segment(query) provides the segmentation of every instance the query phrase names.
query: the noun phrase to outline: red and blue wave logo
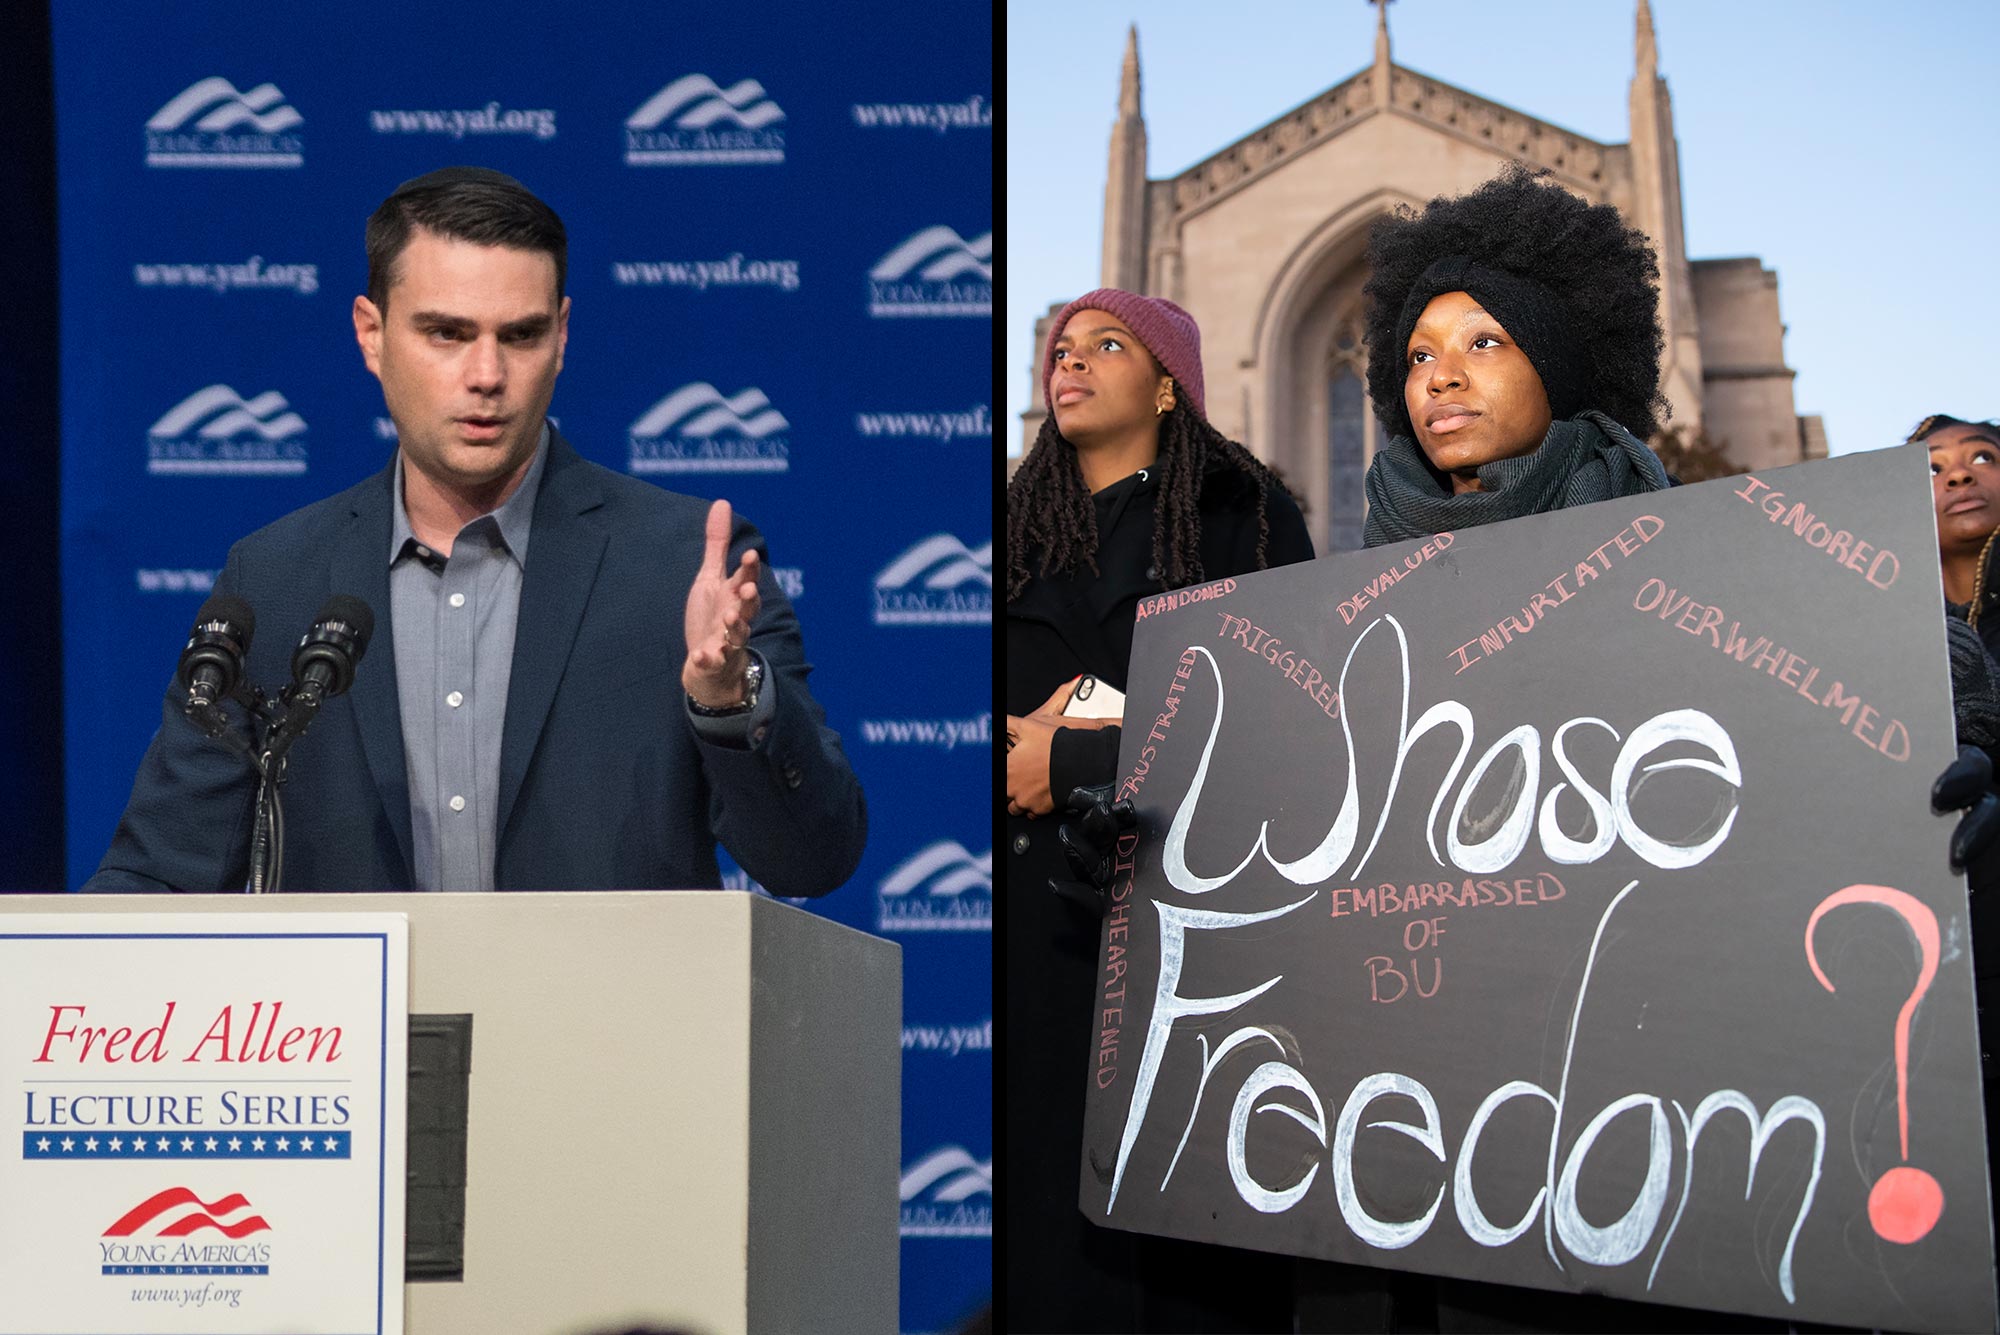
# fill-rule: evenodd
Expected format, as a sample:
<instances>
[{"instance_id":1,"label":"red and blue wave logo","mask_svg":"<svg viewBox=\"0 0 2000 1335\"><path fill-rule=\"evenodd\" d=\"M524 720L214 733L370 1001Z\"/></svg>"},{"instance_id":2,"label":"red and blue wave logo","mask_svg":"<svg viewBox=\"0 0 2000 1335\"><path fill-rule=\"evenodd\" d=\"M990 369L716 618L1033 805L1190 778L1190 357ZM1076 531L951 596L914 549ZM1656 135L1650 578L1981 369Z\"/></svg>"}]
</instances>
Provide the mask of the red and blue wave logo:
<instances>
[{"instance_id":1,"label":"red and blue wave logo","mask_svg":"<svg viewBox=\"0 0 2000 1335\"><path fill-rule=\"evenodd\" d=\"M208 1228L236 1240L272 1227L260 1214L249 1214L233 1219L227 1217L252 1208L248 1200L242 1193L233 1193L208 1203L187 1187L171 1187L147 1198L113 1223L102 1236L120 1238L139 1237L184 1238ZM185 1206L195 1207L177 1214Z\"/></svg>"},{"instance_id":2,"label":"red and blue wave logo","mask_svg":"<svg viewBox=\"0 0 2000 1335\"><path fill-rule=\"evenodd\" d=\"M174 1186L151 1195L114 1221L97 1241L101 1273L106 1276L159 1275L269 1275L272 1248L269 1239L252 1235L273 1233L273 1227L242 1193L232 1193L207 1201L187 1186Z\"/></svg>"}]
</instances>

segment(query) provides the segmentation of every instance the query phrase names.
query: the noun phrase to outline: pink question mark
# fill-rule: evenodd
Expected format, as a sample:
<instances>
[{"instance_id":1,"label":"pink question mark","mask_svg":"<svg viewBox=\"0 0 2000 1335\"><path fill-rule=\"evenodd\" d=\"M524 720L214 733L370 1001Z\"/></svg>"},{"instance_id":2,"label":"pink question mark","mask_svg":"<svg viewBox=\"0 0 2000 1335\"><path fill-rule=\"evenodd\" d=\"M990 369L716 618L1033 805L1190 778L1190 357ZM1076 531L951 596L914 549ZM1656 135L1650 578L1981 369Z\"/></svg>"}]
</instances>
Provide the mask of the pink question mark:
<instances>
[{"instance_id":1,"label":"pink question mark","mask_svg":"<svg viewBox=\"0 0 2000 1335\"><path fill-rule=\"evenodd\" d=\"M1906 1162L1883 1173L1870 1192L1868 1206L1870 1222L1879 1236L1891 1242L1906 1244L1920 1240L1934 1227L1943 1209L1943 1189L1931 1174L1909 1165L1908 1051L1911 1021L1917 1005L1936 975L1940 953L1940 933L1935 915L1926 905L1904 892L1888 887L1855 883L1828 896L1813 910L1805 930L1805 950L1813 973L1829 992L1836 990L1816 960L1813 947L1813 929L1828 910L1848 904L1874 903L1893 911L1908 924L1919 950L1921 967L1916 984L1898 1014L1894 1046L1902 1159Z\"/></svg>"}]
</instances>

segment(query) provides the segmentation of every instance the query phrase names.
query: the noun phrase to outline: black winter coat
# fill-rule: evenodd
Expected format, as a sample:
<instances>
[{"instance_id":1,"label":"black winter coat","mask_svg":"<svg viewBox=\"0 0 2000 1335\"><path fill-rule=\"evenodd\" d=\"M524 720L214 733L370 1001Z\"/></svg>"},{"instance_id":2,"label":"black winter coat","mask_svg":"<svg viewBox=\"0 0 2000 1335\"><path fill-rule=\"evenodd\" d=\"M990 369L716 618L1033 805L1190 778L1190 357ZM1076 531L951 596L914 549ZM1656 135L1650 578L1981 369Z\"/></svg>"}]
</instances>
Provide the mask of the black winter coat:
<instances>
[{"instance_id":1,"label":"black winter coat","mask_svg":"<svg viewBox=\"0 0 2000 1335\"><path fill-rule=\"evenodd\" d=\"M1037 819L1007 817L1002 909L1007 987L1002 1031L1006 1065L1002 1218L1009 1322L1016 1330L1227 1328L1207 1324L1212 1310L1260 1329L1266 1316L1289 1325L1289 1278L1284 1259L1215 1248L1193 1250L1200 1264L1179 1263L1194 1245L1095 1228L1077 1206L1093 993L1101 922L1047 889L1048 878L1072 878L1055 840L1062 804L1072 786L1109 782L1116 770L1119 729L1058 731L1050 769L1058 814ZM1147 469L1096 493L1099 574L1033 580L1006 608L1006 710L1024 716L1039 709L1059 686L1086 672L1123 691L1138 601L1164 590L1150 568L1157 475ZM1234 468L1219 465L1208 473L1200 497L1202 569L1206 581L1257 570L1256 482ZM1278 566L1313 558L1312 543L1296 504L1281 489L1266 489L1267 565ZM1279 1305L1264 1315L1244 1311L1255 1302L1229 1280L1243 1268L1217 1262L1234 1256L1280 1275ZM1213 1295L1186 1289L1196 1274L1211 1274ZM1152 1275L1155 1269L1178 1269L1179 1277Z\"/></svg>"}]
</instances>

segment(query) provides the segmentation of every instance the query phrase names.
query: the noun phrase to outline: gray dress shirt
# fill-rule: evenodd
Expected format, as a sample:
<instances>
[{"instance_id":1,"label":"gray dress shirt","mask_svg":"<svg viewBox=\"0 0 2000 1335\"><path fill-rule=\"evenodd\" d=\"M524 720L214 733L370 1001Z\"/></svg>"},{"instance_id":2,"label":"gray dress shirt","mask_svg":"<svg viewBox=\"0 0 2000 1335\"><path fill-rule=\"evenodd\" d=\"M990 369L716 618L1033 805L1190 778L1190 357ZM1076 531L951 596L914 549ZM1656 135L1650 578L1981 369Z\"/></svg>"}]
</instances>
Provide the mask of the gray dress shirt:
<instances>
[{"instance_id":1,"label":"gray dress shirt","mask_svg":"<svg viewBox=\"0 0 2000 1335\"><path fill-rule=\"evenodd\" d=\"M535 505L547 457L549 429L545 421L529 471L512 496L496 511L468 522L456 535L448 559L415 538L404 505L403 460L394 472L390 549L390 617L409 794L415 884L424 891L489 891L494 888L500 753L516 628ZM760 743L775 712L775 689L768 671L755 708L744 715L721 718L686 715L698 736L712 744L741 749Z\"/></svg>"},{"instance_id":2,"label":"gray dress shirt","mask_svg":"<svg viewBox=\"0 0 2000 1335\"><path fill-rule=\"evenodd\" d=\"M390 613L410 804L414 882L423 890L468 891L493 889L500 750L520 596L530 538L532 514L547 456L547 424L523 483L498 510L469 522L455 535L449 559L420 542L411 531L404 504L404 460L395 471L390 552Z\"/></svg>"}]
</instances>

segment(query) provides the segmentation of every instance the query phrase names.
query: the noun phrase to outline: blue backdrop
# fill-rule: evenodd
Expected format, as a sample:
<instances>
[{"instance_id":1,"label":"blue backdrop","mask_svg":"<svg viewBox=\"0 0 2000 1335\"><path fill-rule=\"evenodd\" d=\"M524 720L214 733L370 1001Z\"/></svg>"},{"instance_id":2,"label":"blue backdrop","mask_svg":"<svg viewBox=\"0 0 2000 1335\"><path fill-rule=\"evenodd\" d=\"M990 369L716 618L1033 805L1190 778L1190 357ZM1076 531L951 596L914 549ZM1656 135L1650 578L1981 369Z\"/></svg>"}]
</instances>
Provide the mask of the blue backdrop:
<instances>
[{"instance_id":1,"label":"blue backdrop","mask_svg":"<svg viewBox=\"0 0 2000 1335\"><path fill-rule=\"evenodd\" d=\"M198 21L136 20L122 7L63 1L54 6L62 315L62 557L69 884L88 877L111 834L186 630L232 540L383 467L395 433L354 345L348 310L365 285L364 218L398 182L449 162L488 165L516 175L561 212L570 231L571 342L551 413L585 455L685 492L725 497L760 527L804 625L815 686L867 789L873 836L859 874L815 910L904 944L903 1329L944 1329L991 1289L991 36L986 6L568 8L508 0L477 6L372 3L298 10L211 3Z\"/></svg>"}]
</instances>

